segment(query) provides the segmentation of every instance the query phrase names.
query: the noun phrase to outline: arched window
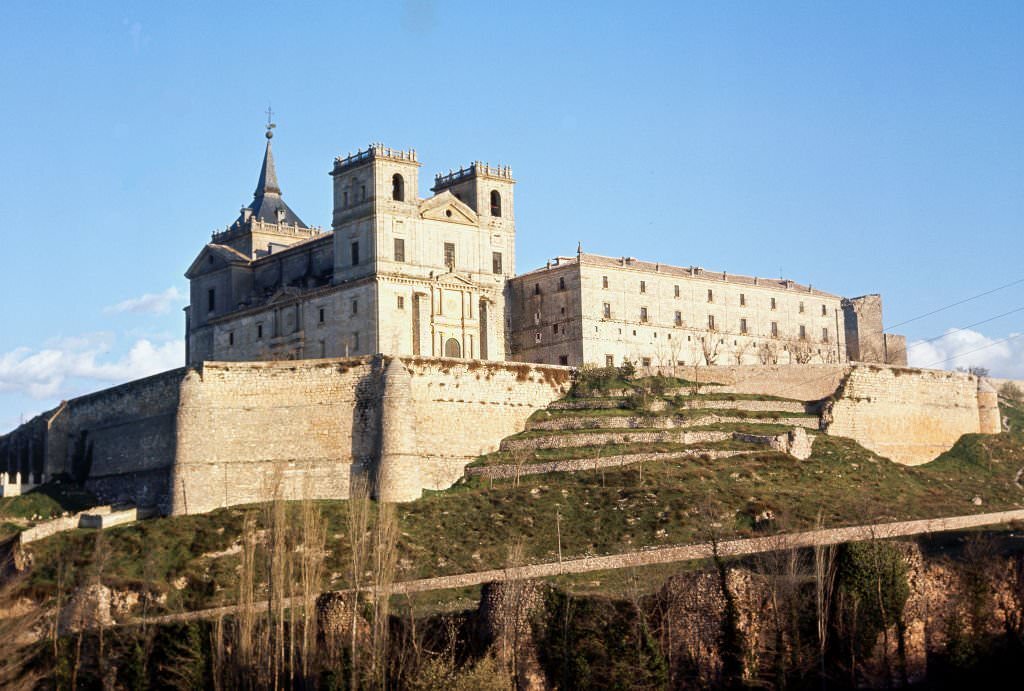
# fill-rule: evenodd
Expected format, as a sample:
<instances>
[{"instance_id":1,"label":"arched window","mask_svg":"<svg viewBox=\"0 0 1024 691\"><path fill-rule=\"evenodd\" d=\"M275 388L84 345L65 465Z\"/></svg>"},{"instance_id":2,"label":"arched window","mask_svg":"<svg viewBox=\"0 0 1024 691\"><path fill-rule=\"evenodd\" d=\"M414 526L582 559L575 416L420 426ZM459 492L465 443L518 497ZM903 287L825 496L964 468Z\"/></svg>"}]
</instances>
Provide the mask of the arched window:
<instances>
[{"instance_id":1,"label":"arched window","mask_svg":"<svg viewBox=\"0 0 1024 691\"><path fill-rule=\"evenodd\" d=\"M448 338L445 344L444 353L446 357L450 357L457 358L461 357L461 347L459 341L454 338Z\"/></svg>"},{"instance_id":2,"label":"arched window","mask_svg":"<svg viewBox=\"0 0 1024 691\"><path fill-rule=\"evenodd\" d=\"M402 176L397 173L393 175L392 182L392 199L396 201L404 201L404 180Z\"/></svg>"},{"instance_id":3,"label":"arched window","mask_svg":"<svg viewBox=\"0 0 1024 691\"><path fill-rule=\"evenodd\" d=\"M490 196L491 216L500 217L502 216L501 201L501 196L497 190L492 190Z\"/></svg>"}]
</instances>

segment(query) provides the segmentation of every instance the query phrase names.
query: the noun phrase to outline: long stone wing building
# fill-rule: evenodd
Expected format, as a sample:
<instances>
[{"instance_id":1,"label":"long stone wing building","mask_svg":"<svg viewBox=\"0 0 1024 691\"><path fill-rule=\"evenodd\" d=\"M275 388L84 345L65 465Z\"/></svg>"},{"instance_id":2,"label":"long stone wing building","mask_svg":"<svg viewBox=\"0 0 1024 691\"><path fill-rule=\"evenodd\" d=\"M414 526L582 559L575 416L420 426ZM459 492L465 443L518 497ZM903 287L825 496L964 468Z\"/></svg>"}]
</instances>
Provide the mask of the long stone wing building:
<instances>
[{"instance_id":1,"label":"long stone wing building","mask_svg":"<svg viewBox=\"0 0 1024 691\"><path fill-rule=\"evenodd\" d=\"M332 231L308 227L284 201L276 176L269 128L265 155L254 198L231 225L215 234L186 272L192 286L186 320L188 365L212 361L307 359L378 353L566 365L635 363L642 366L840 363L851 361L907 364L904 337L883 333L881 297L876 295L847 299L790 281L734 275L695 267L682 268L650 262L577 253L520 276L515 275L514 181L510 168L477 162L435 177L431 198L417 197L420 164L415 150L397 150L378 144L334 160Z\"/></svg>"}]
</instances>

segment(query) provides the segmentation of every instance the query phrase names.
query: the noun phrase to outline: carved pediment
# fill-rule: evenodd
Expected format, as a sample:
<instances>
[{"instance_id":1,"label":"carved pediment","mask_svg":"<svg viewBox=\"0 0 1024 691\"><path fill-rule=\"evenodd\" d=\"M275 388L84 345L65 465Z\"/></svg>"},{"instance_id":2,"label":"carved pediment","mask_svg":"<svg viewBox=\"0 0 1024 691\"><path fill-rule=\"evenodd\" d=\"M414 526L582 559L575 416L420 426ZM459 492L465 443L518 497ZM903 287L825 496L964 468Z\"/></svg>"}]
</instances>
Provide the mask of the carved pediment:
<instances>
[{"instance_id":1,"label":"carved pediment","mask_svg":"<svg viewBox=\"0 0 1024 691\"><path fill-rule=\"evenodd\" d=\"M186 277L190 279L202 274L217 270L231 264L249 264L250 260L244 255L230 247L223 245L211 243L204 247L185 273Z\"/></svg>"},{"instance_id":2,"label":"carved pediment","mask_svg":"<svg viewBox=\"0 0 1024 691\"><path fill-rule=\"evenodd\" d=\"M449 191L446 190L420 203L420 216L425 219L476 226L478 225L478 217L471 207L461 201Z\"/></svg>"}]
</instances>

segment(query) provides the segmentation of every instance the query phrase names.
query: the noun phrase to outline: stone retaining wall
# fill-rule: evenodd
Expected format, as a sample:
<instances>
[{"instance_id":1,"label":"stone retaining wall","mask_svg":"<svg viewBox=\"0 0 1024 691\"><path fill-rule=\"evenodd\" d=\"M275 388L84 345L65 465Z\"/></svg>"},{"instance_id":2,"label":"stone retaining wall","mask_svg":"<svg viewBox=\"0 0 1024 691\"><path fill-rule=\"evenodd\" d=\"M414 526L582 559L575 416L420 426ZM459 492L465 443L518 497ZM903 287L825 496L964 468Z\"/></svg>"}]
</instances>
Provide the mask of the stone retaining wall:
<instances>
[{"instance_id":1,"label":"stone retaining wall","mask_svg":"<svg viewBox=\"0 0 1024 691\"><path fill-rule=\"evenodd\" d=\"M535 437L523 437L503 440L499 448L503 451L533 451L541 449L563 448L609 444L647 443L662 442L686 444L708 443L732 438L732 433L723 431L694 431L665 430L659 431L602 432L578 432L560 435L547 435Z\"/></svg>"},{"instance_id":2,"label":"stone retaining wall","mask_svg":"<svg viewBox=\"0 0 1024 691\"><path fill-rule=\"evenodd\" d=\"M546 462L532 462L517 466L508 464L466 468L465 475L469 477L499 478L514 478L529 475L563 472L576 472L628 465L652 461L675 460L694 458L719 459L752 454L758 451L742 450L689 449L672 452L665 452L615 455L604 457L580 459L574 459Z\"/></svg>"},{"instance_id":3,"label":"stone retaining wall","mask_svg":"<svg viewBox=\"0 0 1024 691\"><path fill-rule=\"evenodd\" d=\"M721 415L707 415L699 417L692 417L665 415L639 415L605 416L556 416L548 418L535 418L527 422L527 429L531 431L560 431L586 429L684 429L722 423L738 424L742 423L759 424L776 424L800 427L815 430L819 429L819 419L810 417L748 417Z\"/></svg>"}]
</instances>

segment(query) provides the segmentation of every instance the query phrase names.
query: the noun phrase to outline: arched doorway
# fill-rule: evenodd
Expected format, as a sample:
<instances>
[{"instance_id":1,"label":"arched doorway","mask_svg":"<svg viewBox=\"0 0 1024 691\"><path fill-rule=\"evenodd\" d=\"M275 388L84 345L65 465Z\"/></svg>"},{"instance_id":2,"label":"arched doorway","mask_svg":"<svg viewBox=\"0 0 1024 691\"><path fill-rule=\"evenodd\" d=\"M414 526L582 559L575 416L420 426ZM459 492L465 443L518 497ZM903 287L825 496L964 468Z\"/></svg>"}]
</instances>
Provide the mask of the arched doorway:
<instances>
[{"instance_id":1,"label":"arched doorway","mask_svg":"<svg viewBox=\"0 0 1024 691\"><path fill-rule=\"evenodd\" d=\"M457 358L461 357L461 347L459 341L454 338L449 338L445 343L444 352L445 356Z\"/></svg>"}]
</instances>

